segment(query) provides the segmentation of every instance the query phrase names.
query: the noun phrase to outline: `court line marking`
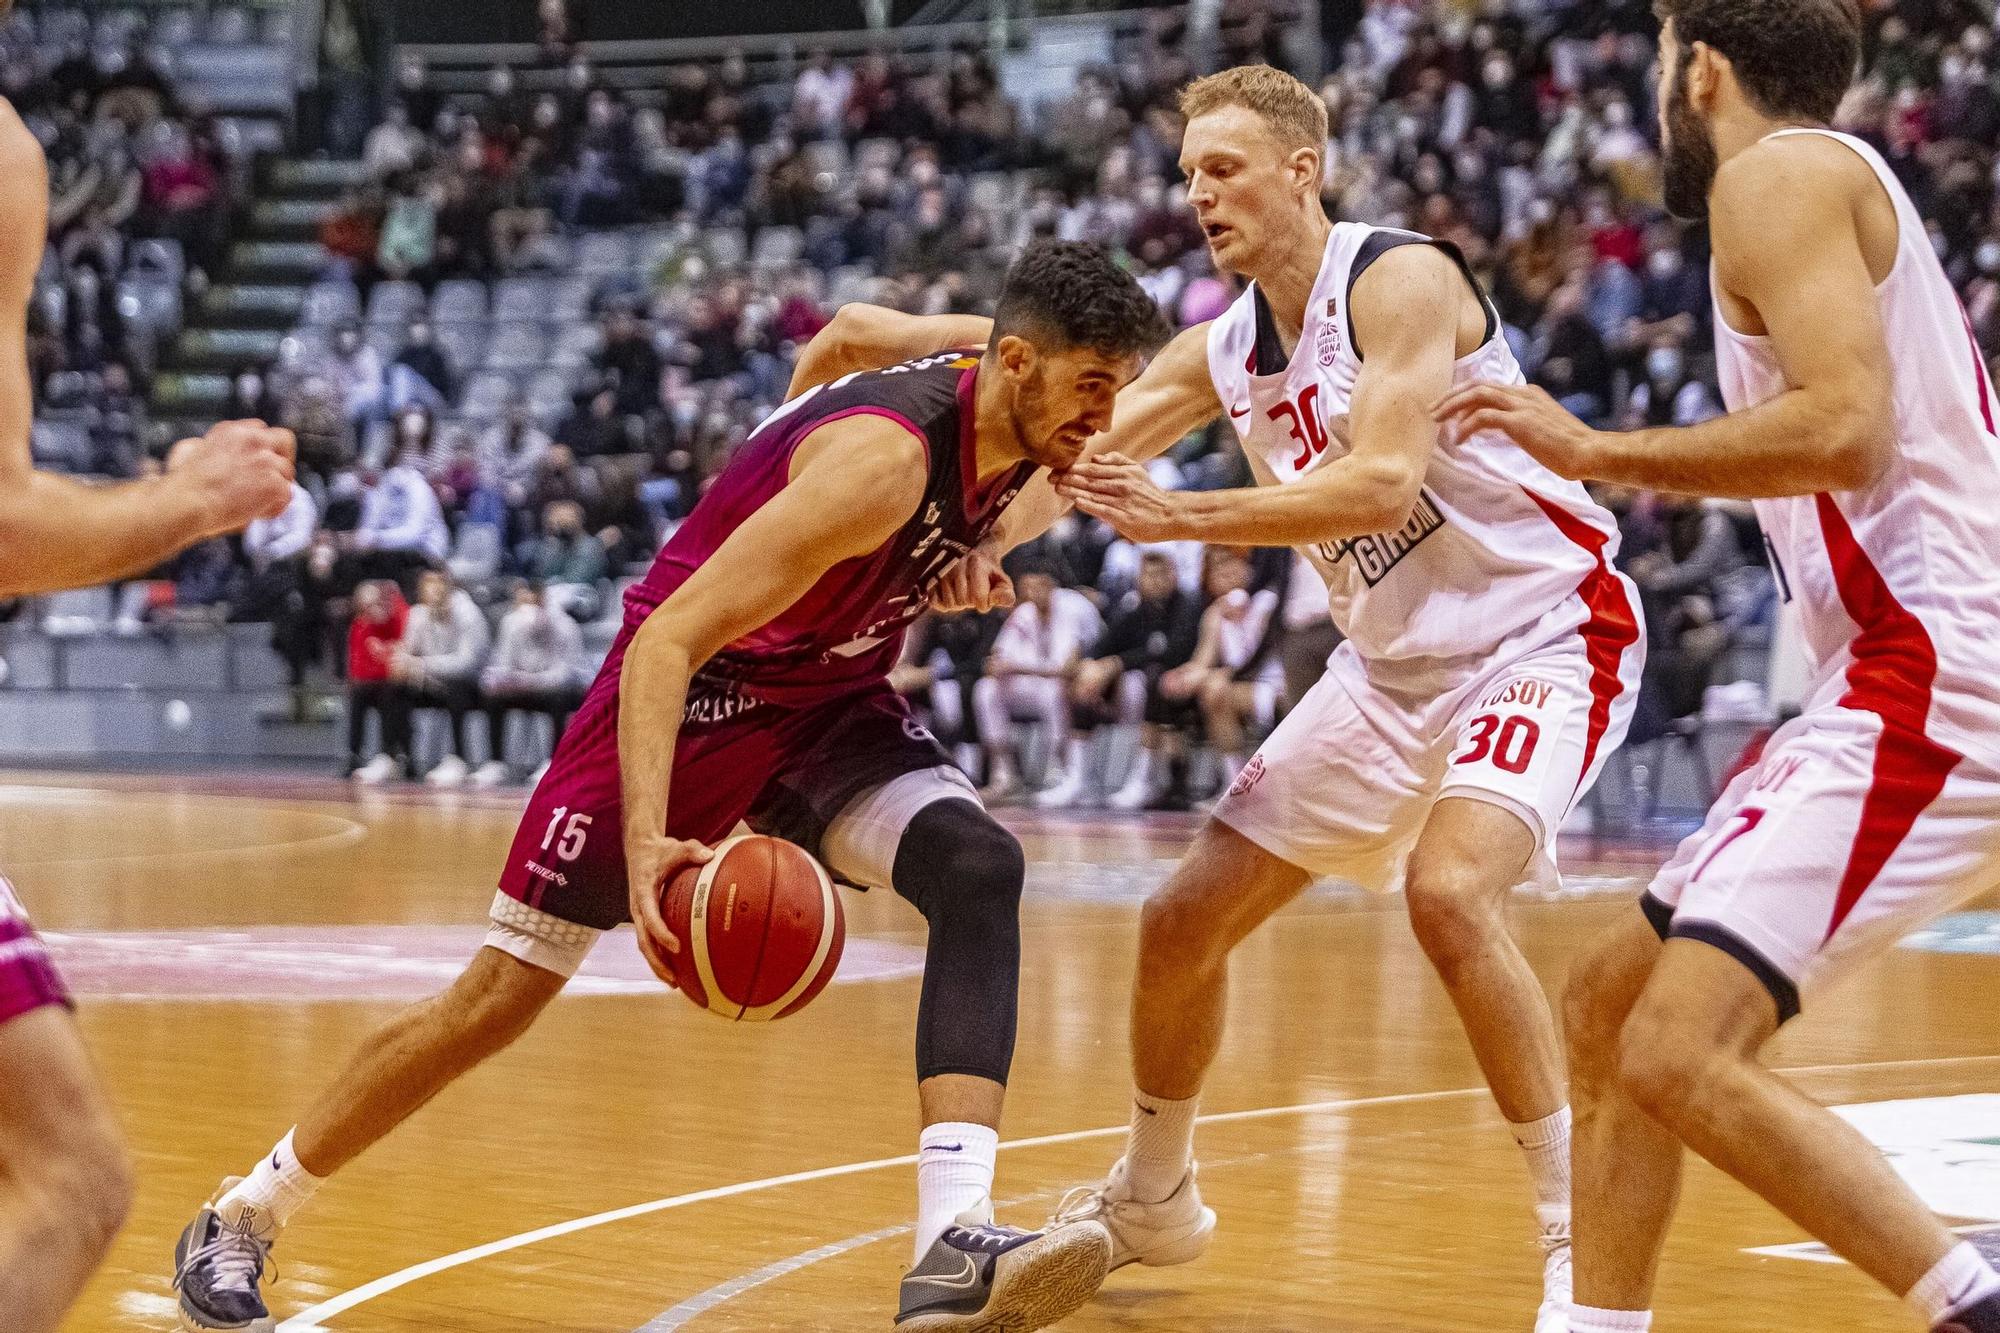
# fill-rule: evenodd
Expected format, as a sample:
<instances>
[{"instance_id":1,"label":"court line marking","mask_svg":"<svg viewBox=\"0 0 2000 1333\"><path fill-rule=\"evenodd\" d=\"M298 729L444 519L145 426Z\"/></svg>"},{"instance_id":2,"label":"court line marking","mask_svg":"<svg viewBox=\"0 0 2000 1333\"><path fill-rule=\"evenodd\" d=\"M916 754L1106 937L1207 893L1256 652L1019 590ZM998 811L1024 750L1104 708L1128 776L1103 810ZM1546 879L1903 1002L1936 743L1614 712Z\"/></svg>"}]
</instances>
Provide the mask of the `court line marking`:
<instances>
[{"instance_id":1,"label":"court line marking","mask_svg":"<svg viewBox=\"0 0 2000 1333\"><path fill-rule=\"evenodd\" d=\"M721 1186L646 1202L558 1223L416 1264L314 1305L279 1324L276 1333L331 1333L321 1322L423 1278L510 1251L591 1228L669 1210L783 1187L916 1164L916 1153L831 1166ZM1294 1104L1201 1115L1196 1123L1213 1124L1491 1095L1484 1086ZM1001 1142L1000 1151L1055 1145L1108 1137L1127 1132L1129 1125L1119 1125L1059 1133Z\"/></svg>"},{"instance_id":2,"label":"court line marking","mask_svg":"<svg viewBox=\"0 0 2000 1333\"><path fill-rule=\"evenodd\" d=\"M695 1318L761 1286L809 1266L879 1241L914 1232L914 1224L907 1223L830 1243L774 1262L756 1270L726 1281L682 1301L633 1331L633 1333L675 1333ZM1202 1159L1202 1171L1207 1172L1269 1160L1274 1157L1299 1155L1320 1150L1324 1141L1318 1139L1275 1151ZM995 1208L1007 1208L1043 1200L1060 1200L1064 1195L1055 1190L1043 1190L1029 1195L995 1202Z\"/></svg>"},{"instance_id":3,"label":"court line marking","mask_svg":"<svg viewBox=\"0 0 2000 1333\"><path fill-rule=\"evenodd\" d=\"M854 1236L777 1260L712 1287L679 1303L640 1326L634 1333L673 1333L695 1318L753 1289L828 1259L914 1230L913 1224L903 1224Z\"/></svg>"},{"instance_id":4,"label":"court line marking","mask_svg":"<svg viewBox=\"0 0 2000 1333\"><path fill-rule=\"evenodd\" d=\"M281 851L294 852L310 847L346 845L366 838L369 826L346 815L323 810L286 809L283 804L258 797L205 796L203 809L219 804L251 807L256 813L287 813L315 821L329 821L339 827L302 837L219 848L171 848L138 852L56 857L9 859L10 868L113 864L141 864L154 861L226 859ZM99 801L107 792L90 788L25 784L0 784L0 798L24 807L36 803L87 806ZM172 806L186 800L175 793L145 791L136 793L113 792L128 798L136 796L140 808L173 813Z\"/></svg>"},{"instance_id":5,"label":"court line marking","mask_svg":"<svg viewBox=\"0 0 2000 1333\"><path fill-rule=\"evenodd\" d=\"M915 1164L915 1153L779 1175L701 1190L610 1210L529 1231L412 1265L311 1306L279 1324L274 1333L334 1333L321 1322L427 1277L504 1253L588 1229L682 1207L779 1188ZM1487 1086L1293 1104L1200 1115L1197 1124L1215 1124L1490 1096ZM1784 1067L1775 1073L1808 1074L2000 1062L1998 1054ZM1128 1132L1127 1124L1002 1141L1000 1151L1087 1141Z\"/></svg>"}]
</instances>

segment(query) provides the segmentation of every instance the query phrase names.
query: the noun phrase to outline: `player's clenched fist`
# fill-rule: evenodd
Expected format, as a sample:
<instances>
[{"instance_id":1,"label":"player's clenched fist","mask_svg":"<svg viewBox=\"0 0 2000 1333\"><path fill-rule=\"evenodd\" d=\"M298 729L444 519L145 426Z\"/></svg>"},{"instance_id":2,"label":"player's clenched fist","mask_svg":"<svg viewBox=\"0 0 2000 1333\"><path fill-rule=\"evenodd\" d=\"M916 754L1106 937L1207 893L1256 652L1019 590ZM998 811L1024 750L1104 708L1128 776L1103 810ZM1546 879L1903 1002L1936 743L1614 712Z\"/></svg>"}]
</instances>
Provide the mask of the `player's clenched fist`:
<instances>
[{"instance_id":1,"label":"player's clenched fist","mask_svg":"<svg viewBox=\"0 0 2000 1333\"><path fill-rule=\"evenodd\" d=\"M211 536L236 531L257 518L276 518L291 503L296 444L292 431L253 420L220 422L203 436L181 440L167 456L168 475L194 489L210 519L206 525Z\"/></svg>"},{"instance_id":2,"label":"player's clenched fist","mask_svg":"<svg viewBox=\"0 0 2000 1333\"><path fill-rule=\"evenodd\" d=\"M940 613L949 613L966 610L981 612L1014 606L1015 591L1011 580L1002 568L999 558L984 547L973 549L948 569L931 591L931 605Z\"/></svg>"}]
</instances>

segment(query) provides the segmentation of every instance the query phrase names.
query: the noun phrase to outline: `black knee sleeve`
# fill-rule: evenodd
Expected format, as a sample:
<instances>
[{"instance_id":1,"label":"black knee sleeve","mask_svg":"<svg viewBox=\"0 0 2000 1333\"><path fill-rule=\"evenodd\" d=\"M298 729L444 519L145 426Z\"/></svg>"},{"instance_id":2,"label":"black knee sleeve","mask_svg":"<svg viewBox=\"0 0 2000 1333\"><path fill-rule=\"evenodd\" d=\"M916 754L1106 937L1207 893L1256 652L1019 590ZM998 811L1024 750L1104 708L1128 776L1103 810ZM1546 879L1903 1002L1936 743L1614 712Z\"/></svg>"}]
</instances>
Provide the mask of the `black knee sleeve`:
<instances>
[{"instance_id":1,"label":"black knee sleeve","mask_svg":"<svg viewBox=\"0 0 2000 1333\"><path fill-rule=\"evenodd\" d=\"M1024 857L1018 842L973 801L944 799L922 808L902 833L893 868L894 887L927 917L930 933L917 1027L916 1062L919 1081L940 1074L970 1074L1005 1083L1011 1064L1017 1021L1020 948L1018 913L1024 878Z\"/></svg>"}]
</instances>

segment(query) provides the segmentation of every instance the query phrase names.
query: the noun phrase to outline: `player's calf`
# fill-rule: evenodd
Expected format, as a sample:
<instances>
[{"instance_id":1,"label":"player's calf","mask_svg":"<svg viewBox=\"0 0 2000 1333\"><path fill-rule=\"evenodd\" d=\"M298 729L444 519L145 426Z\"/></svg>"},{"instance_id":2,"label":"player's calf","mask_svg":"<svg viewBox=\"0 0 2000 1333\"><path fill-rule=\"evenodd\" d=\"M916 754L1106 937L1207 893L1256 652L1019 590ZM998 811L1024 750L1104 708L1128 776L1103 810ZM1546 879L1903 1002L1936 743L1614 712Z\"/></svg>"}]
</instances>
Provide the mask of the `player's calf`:
<instances>
[{"instance_id":1,"label":"player's calf","mask_svg":"<svg viewBox=\"0 0 2000 1333\"><path fill-rule=\"evenodd\" d=\"M0 1306L7 1329L37 1333L54 1328L90 1273L97 1267L123 1223L133 1197L133 1173L123 1140L69 1015L51 998L0 1023L0 1067L13 1075L0 1080L0 1242ZM60 986L50 971L44 995L60 996Z\"/></svg>"}]
</instances>

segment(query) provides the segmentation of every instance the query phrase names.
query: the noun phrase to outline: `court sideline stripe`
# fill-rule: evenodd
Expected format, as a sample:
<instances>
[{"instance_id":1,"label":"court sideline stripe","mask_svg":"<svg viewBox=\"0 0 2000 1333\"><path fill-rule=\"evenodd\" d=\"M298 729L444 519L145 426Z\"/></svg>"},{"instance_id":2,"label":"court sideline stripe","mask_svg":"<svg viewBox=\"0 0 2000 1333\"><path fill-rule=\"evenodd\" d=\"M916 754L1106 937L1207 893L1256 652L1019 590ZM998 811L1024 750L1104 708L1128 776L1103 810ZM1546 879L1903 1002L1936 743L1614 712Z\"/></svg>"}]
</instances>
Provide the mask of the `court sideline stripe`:
<instances>
[{"instance_id":1,"label":"court sideline stripe","mask_svg":"<svg viewBox=\"0 0 2000 1333\"><path fill-rule=\"evenodd\" d=\"M664 1198L566 1221L425 1261L377 1279L301 1311L277 1326L276 1333L331 1333L321 1322L424 1278L497 1255L595 1227L683 1207L782 1187L915 1164L915 1153L752 1180ZM1293 1104L1203 1115L1196 1123L1212 1124L1489 1096L1487 1087L1476 1087ZM1787 1067L1780 1073L1809 1074L1997 1062L1998 1054ZM1129 1126L1119 1125L1006 1141L998 1146L1003 1150L1048 1146L1108 1137L1127 1132Z\"/></svg>"}]
</instances>

